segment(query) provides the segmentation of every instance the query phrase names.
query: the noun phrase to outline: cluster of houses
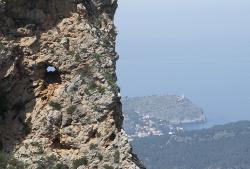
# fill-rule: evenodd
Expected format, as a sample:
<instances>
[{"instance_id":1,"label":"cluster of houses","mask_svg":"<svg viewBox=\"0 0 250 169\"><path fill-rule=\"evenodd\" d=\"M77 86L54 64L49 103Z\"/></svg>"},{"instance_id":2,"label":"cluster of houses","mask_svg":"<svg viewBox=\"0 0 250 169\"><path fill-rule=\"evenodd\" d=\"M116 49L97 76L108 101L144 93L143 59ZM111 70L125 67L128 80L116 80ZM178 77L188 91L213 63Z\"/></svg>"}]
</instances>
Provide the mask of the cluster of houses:
<instances>
[{"instance_id":1,"label":"cluster of houses","mask_svg":"<svg viewBox=\"0 0 250 169\"><path fill-rule=\"evenodd\" d=\"M143 137L154 136L160 136L166 134L173 135L179 132L181 132L185 130L181 127L177 125L175 125L169 124L161 120L159 121L154 119L147 115L146 115L142 117L142 121L140 124L136 124L135 127L135 132L131 135L129 136L131 140L136 137L143 138Z\"/></svg>"}]
</instances>

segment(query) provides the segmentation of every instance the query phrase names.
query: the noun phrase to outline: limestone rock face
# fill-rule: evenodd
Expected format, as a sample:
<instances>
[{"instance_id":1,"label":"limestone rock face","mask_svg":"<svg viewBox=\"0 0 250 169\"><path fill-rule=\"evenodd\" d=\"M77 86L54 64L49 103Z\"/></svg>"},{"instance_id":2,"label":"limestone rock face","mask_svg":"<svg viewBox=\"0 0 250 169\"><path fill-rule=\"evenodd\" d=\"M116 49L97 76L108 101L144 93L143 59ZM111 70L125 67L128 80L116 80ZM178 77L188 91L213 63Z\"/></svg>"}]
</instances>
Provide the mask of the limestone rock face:
<instances>
[{"instance_id":1,"label":"limestone rock face","mask_svg":"<svg viewBox=\"0 0 250 169\"><path fill-rule=\"evenodd\" d=\"M115 50L115 43L116 31L113 23L113 19L117 4L117 0L0 0L0 102L0 149L5 152L11 154L30 169L72 168L97 169L132 169L143 168L137 157L133 154L125 133L122 128L123 118L121 108L120 97L118 97L119 89L116 84L116 78L115 69L118 56Z\"/></svg>"}]
</instances>

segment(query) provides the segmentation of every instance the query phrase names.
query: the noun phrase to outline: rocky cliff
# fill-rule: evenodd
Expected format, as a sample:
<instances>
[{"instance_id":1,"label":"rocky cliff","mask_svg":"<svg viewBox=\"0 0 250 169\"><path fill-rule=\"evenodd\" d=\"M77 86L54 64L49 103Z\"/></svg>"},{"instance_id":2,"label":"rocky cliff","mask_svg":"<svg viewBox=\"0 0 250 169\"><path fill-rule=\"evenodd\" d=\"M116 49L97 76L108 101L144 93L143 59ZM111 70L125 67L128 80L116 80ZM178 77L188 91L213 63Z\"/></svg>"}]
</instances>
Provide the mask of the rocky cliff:
<instances>
[{"instance_id":1,"label":"rocky cliff","mask_svg":"<svg viewBox=\"0 0 250 169\"><path fill-rule=\"evenodd\" d=\"M132 151L122 127L123 115L122 117L120 98L118 97L119 89L116 84L115 64L118 56L115 50L115 43L116 31L113 23L113 19L117 4L117 0L0 0L0 97L0 148L2 152L0 156L0 164L2 168L7 168L54 169L81 168L96 169L100 168L109 169L130 169L143 168Z\"/></svg>"}]
</instances>

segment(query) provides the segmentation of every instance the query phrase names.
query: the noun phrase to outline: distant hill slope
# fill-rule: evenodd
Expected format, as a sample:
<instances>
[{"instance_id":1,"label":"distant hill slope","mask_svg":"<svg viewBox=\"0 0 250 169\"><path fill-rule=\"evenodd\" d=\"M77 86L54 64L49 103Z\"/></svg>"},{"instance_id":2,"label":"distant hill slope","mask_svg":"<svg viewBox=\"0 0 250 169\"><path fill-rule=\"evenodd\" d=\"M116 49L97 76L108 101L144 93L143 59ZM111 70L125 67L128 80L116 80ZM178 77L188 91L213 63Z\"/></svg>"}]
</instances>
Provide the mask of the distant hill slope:
<instances>
[{"instance_id":1,"label":"distant hill slope","mask_svg":"<svg viewBox=\"0 0 250 169\"><path fill-rule=\"evenodd\" d=\"M122 99L123 107L123 111L125 115L132 116L136 112L140 115L147 116L147 115L151 117L167 121L171 123L176 123L174 124L183 123L201 122L205 121L205 117L203 113L202 109L197 106L188 99L183 96L181 97L174 95L166 95L162 96L154 96L138 97L130 98L126 97Z\"/></svg>"},{"instance_id":2,"label":"distant hill slope","mask_svg":"<svg viewBox=\"0 0 250 169\"><path fill-rule=\"evenodd\" d=\"M143 161L148 169L250 169L250 121L243 121L240 122L217 126L212 128L194 131L187 131L170 136L171 135L156 136L141 138L136 138L132 143L136 152Z\"/></svg>"}]
</instances>

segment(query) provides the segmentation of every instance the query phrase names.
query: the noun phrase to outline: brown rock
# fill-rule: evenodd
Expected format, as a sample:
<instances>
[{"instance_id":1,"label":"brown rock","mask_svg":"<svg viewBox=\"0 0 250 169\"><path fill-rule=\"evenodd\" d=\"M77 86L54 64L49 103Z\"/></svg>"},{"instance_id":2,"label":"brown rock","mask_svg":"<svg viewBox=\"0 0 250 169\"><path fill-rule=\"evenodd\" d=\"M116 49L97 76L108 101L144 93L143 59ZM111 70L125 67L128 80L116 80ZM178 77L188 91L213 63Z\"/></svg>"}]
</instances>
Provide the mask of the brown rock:
<instances>
[{"instance_id":1,"label":"brown rock","mask_svg":"<svg viewBox=\"0 0 250 169\"><path fill-rule=\"evenodd\" d=\"M137 158L133 155L129 144L122 128L122 116L120 99L118 95L120 89L116 87L115 62L117 55L114 48L116 32L113 22L114 15L117 1L90 0L81 2L69 0L53 0L49 1L39 0L10 0L5 4L0 0L0 13L4 17L0 17L1 30L0 39L0 100L0 147L6 152L10 152L19 160L27 164L27 169L46 168L52 168L59 164L64 164L71 168L78 159L85 164L78 168L102 168L105 164L118 169L136 169L141 168ZM114 159L115 152L120 152L120 159Z\"/></svg>"}]
</instances>

